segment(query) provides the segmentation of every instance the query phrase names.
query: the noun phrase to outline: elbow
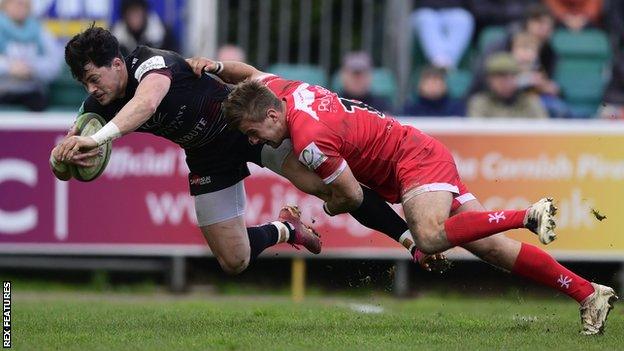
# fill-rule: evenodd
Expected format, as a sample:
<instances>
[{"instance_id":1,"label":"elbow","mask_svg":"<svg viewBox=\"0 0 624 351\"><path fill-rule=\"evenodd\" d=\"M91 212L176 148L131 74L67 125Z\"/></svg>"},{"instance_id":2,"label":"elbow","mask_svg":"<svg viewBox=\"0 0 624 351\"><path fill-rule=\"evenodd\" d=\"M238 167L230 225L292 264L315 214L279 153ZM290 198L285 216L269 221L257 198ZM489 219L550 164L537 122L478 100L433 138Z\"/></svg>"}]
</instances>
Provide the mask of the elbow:
<instances>
[{"instance_id":1,"label":"elbow","mask_svg":"<svg viewBox=\"0 0 624 351\"><path fill-rule=\"evenodd\" d=\"M160 101L158 101L155 99L149 99L144 102L144 108L147 113L148 111L148 116L152 116L156 111L159 105L160 105Z\"/></svg>"}]
</instances>

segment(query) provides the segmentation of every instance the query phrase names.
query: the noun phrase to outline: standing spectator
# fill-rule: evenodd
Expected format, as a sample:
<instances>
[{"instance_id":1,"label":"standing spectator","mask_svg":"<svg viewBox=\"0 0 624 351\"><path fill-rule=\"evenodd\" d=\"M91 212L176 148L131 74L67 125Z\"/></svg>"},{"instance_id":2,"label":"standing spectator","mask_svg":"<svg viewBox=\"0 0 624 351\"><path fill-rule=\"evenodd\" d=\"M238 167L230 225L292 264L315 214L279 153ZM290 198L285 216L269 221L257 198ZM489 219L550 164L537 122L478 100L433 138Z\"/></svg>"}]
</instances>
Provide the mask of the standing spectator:
<instances>
[{"instance_id":1,"label":"standing spectator","mask_svg":"<svg viewBox=\"0 0 624 351\"><path fill-rule=\"evenodd\" d=\"M471 13L467 10L466 1L456 0L422 0L417 2L416 8L411 17L411 23L418 37L426 57L432 65L444 68L455 68L459 63L466 49L470 43L474 29L474 19Z\"/></svg>"},{"instance_id":2,"label":"standing spectator","mask_svg":"<svg viewBox=\"0 0 624 351\"><path fill-rule=\"evenodd\" d=\"M599 25L602 16L603 6L603 0L544 0L554 15L557 20L570 30L575 31L579 31L589 25Z\"/></svg>"},{"instance_id":3,"label":"standing spectator","mask_svg":"<svg viewBox=\"0 0 624 351\"><path fill-rule=\"evenodd\" d=\"M31 15L31 4L29 0L1 0L0 6L0 103L22 105L33 111L42 111L48 106L47 85L58 75L62 62L62 52L55 40L41 25L37 18Z\"/></svg>"},{"instance_id":4,"label":"standing spectator","mask_svg":"<svg viewBox=\"0 0 624 351\"><path fill-rule=\"evenodd\" d=\"M554 18L547 7L542 4L534 4L527 8L524 19L520 26L511 26L505 37L501 40L493 43L486 48L477 61L474 71L473 80L468 90L468 95L472 95L478 92L486 89L486 81L485 62L491 55L501 52L511 52L514 35L519 32L524 31L537 39L539 48L537 65L542 69L548 79L552 81L554 76L557 60L556 52L551 44L551 40L554 29Z\"/></svg>"},{"instance_id":5,"label":"standing spectator","mask_svg":"<svg viewBox=\"0 0 624 351\"><path fill-rule=\"evenodd\" d=\"M123 55L127 55L133 51L138 45L146 45L154 48L178 51L178 44L171 30L164 24L156 13L150 11L147 0L123 0L121 4L121 20L114 25L112 31L113 35L118 39L121 49Z\"/></svg>"},{"instance_id":6,"label":"standing spectator","mask_svg":"<svg viewBox=\"0 0 624 351\"><path fill-rule=\"evenodd\" d=\"M519 71L519 65L510 53L498 53L490 57L487 61L486 66L488 90L477 94L471 97L468 102L468 116L488 118L493 117L520 118L547 118L548 116L537 95L529 92L520 90L517 84L517 78Z\"/></svg>"},{"instance_id":7,"label":"standing spectator","mask_svg":"<svg viewBox=\"0 0 624 351\"><path fill-rule=\"evenodd\" d=\"M342 90L339 94L342 97L349 99L358 100L380 111L385 112L390 111L391 104L387 99L375 95L371 92L372 76L373 67L371 58L366 52L350 52L344 58L340 74Z\"/></svg>"},{"instance_id":8,"label":"standing spectator","mask_svg":"<svg viewBox=\"0 0 624 351\"><path fill-rule=\"evenodd\" d=\"M232 44L225 44L220 47L217 51L217 61L231 61L246 62L246 55L244 50L239 46Z\"/></svg>"},{"instance_id":9,"label":"standing spectator","mask_svg":"<svg viewBox=\"0 0 624 351\"><path fill-rule=\"evenodd\" d=\"M418 84L416 96L413 101L405 105L401 114L408 116L425 116L438 117L465 116L465 105L461 100L455 99L449 96L446 80L446 74L444 70L440 68L429 66L422 70Z\"/></svg>"}]
</instances>

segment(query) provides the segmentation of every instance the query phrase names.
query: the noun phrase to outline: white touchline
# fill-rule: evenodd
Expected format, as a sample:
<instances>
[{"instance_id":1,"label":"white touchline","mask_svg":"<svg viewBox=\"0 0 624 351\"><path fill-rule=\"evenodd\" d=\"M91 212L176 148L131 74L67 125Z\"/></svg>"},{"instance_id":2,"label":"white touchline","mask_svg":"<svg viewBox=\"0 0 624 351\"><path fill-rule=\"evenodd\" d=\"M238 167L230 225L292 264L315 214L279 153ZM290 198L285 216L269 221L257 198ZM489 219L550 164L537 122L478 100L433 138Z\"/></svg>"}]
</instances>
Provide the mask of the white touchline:
<instances>
[{"instance_id":1,"label":"white touchline","mask_svg":"<svg viewBox=\"0 0 624 351\"><path fill-rule=\"evenodd\" d=\"M69 182L55 179L55 199L54 214L55 218L54 225L54 233L57 240L64 241L68 238L68 186Z\"/></svg>"}]
</instances>

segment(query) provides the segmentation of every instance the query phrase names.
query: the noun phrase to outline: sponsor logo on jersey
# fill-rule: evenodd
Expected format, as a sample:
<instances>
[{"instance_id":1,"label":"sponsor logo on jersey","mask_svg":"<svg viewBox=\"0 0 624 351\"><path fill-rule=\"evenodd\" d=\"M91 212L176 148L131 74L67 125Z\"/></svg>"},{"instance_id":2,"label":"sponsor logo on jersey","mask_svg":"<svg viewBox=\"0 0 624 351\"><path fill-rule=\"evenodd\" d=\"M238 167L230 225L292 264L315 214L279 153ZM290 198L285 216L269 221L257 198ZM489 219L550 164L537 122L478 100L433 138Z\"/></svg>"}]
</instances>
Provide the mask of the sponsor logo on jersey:
<instances>
[{"instance_id":1,"label":"sponsor logo on jersey","mask_svg":"<svg viewBox=\"0 0 624 351\"><path fill-rule=\"evenodd\" d=\"M164 68L166 67L165 62L163 56L155 56L148 59L139 65L135 72L134 76L137 81L140 81L144 74L152 70Z\"/></svg>"},{"instance_id":2,"label":"sponsor logo on jersey","mask_svg":"<svg viewBox=\"0 0 624 351\"><path fill-rule=\"evenodd\" d=\"M205 176L201 177L197 175L192 175L190 178L190 185L194 185L195 186L200 185L198 186L205 185L211 183L211 177L209 176Z\"/></svg>"},{"instance_id":3,"label":"sponsor logo on jersey","mask_svg":"<svg viewBox=\"0 0 624 351\"><path fill-rule=\"evenodd\" d=\"M320 166L328 157L316 146L314 142L312 142L301 152L299 156L299 160L309 168L312 170L314 170Z\"/></svg>"}]
</instances>

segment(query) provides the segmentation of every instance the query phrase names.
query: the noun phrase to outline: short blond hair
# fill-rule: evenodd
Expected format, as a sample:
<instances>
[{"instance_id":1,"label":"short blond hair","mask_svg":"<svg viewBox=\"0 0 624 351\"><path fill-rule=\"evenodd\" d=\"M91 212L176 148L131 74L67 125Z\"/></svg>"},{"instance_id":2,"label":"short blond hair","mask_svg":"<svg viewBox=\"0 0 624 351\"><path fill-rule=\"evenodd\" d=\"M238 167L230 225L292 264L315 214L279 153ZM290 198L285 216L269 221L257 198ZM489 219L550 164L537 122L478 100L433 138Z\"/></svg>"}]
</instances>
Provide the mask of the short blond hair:
<instances>
[{"instance_id":1,"label":"short blond hair","mask_svg":"<svg viewBox=\"0 0 624 351\"><path fill-rule=\"evenodd\" d=\"M281 101L267 86L256 80L247 80L238 84L223 103L223 106L225 118L230 128L238 129L243 121L262 122L266 117L266 111L271 108L282 110Z\"/></svg>"}]
</instances>

